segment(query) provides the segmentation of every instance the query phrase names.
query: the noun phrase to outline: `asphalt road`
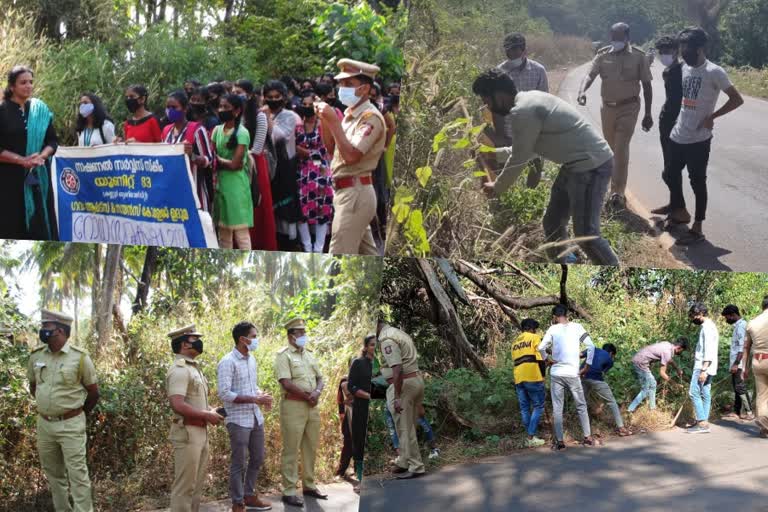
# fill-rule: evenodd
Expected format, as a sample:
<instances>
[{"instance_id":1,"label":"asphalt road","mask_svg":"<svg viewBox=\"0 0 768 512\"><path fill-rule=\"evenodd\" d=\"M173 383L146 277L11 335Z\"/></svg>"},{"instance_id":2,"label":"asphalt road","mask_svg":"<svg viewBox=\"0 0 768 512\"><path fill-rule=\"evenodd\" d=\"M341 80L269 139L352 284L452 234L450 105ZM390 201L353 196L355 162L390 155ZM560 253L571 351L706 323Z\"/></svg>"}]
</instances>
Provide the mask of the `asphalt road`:
<instances>
[{"instance_id":1,"label":"asphalt road","mask_svg":"<svg viewBox=\"0 0 768 512\"><path fill-rule=\"evenodd\" d=\"M328 500L319 500L312 498L304 498L304 508L299 508L285 505L281 500L281 495L261 496L271 503L273 512L297 512L302 510L306 512L358 512L359 496L354 492L351 483L335 483L327 485L319 485L320 490L329 496ZM210 502L201 505L200 512L230 512L232 507L230 499L216 502ZM169 509L162 509L151 512L169 512Z\"/></svg>"},{"instance_id":2,"label":"asphalt road","mask_svg":"<svg viewBox=\"0 0 768 512\"><path fill-rule=\"evenodd\" d=\"M737 510L741 512L768 511L768 488L764 482L768 464L768 440L757 437L757 426L723 421L708 434L691 435L679 430L608 440L604 446L592 448L573 447L557 454L546 448L443 468L418 479L402 481L368 478L363 485L360 512L392 511L399 512L445 512L450 510L494 512L544 512L586 510L593 512L624 512Z\"/></svg>"},{"instance_id":3,"label":"asphalt road","mask_svg":"<svg viewBox=\"0 0 768 512\"><path fill-rule=\"evenodd\" d=\"M768 215L768 101L745 97L745 104L735 111L716 121L708 174L709 204L704 229L707 240L679 250L695 268L714 270L755 271L768 271L768 224L765 220ZM628 194L631 206L640 214L655 222L662 218L649 215L650 210L667 203L669 194L661 178L663 163L657 125L649 133L643 132L640 123L644 111L642 106L637 127L631 143ZM569 72L560 89L560 96L575 105L579 86L587 71L588 64ZM655 124L665 97L662 75L663 66L655 61L652 67L653 79L653 116ZM600 79L598 78L587 93L587 106L578 108L588 113L592 121L600 127ZM694 198L685 173L684 177L686 202L689 210L693 214ZM679 238L687 229L677 229L672 235ZM718 107L728 99L721 93Z\"/></svg>"}]
</instances>

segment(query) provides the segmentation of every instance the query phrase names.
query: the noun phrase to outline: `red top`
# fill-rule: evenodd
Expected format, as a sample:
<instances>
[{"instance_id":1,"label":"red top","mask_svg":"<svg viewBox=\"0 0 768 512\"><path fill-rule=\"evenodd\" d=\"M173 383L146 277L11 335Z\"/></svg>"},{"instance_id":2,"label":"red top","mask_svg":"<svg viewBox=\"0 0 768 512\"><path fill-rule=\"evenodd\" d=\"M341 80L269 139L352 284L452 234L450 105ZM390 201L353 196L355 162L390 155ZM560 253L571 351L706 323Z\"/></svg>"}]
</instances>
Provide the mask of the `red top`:
<instances>
[{"instance_id":1,"label":"red top","mask_svg":"<svg viewBox=\"0 0 768 512\"><path fill-rule=\"evenodd\" d=\"M136 142L151 143L157 143L162 142L160 126L158 120L154 115L151 114L140 120L129 119L124 124L125 136L126 140L134 138Z\"/></svg>"}]
</instances>

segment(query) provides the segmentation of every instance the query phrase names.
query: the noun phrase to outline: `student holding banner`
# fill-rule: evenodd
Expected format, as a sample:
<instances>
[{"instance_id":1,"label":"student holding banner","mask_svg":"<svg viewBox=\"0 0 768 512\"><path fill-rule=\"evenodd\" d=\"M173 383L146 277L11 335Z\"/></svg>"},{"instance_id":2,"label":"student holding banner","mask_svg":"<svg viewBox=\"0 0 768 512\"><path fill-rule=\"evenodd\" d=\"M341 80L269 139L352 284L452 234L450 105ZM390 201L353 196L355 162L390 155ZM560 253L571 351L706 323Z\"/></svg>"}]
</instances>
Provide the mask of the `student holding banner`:
<instances>
[{"instance_id":1,"label":"student holding banner","mask_svg":"<svg viewBox=\"0 0 768 512\"><path fill-rule=\"evenodd\" d=\"M76 124L76 130L78 138L78 146L83 147L90 147L112 143L115 138L115 126L109 118L107 114L101 99L93 93L83 93L80 99Z\"/></svg>"},{"instance_id":2,"label":"student holding banner","mask_svg":"<svg viewBox=\"0 0 768 512\"><path fill-rule=\"evenodd\" d=\"M125 140L128 142L151 143L157 143L161 142L161 129L158 120L153 113L147 110L148 92L146 88L142 85L130 85L125 92L125 102L127 109L131 112L132 116L125 122L124 126Z\"/></svg>"},{"instance_id":3,"label":"student holding banner","mask_svg":"<svg viewBox=\"0 0 768 512\"><path fill-rule=\"evenodd\" d=\"M55 239L56 235L50 191L51 187L47 165L48 160L56 151L58 144L53 124L53 114L46 104L33 96L34 89L32 69L17 65L10 71L0 107L0 176L3 182L0 191L0 239Z\"/></svg>"},{"instance_id":4,"label":"student holding banner","mask_svg":"<svg viewBox=\"0 0 768 512\"><path fill-rule=\"evenodd\" d=\"M215 198L214 214L219 230L219 247L233 249L233 237L239 249L252 250L249 230L253 225L253 203L247 170L249 163L247 151L250 146L250 137L248 131L241 123L244 103L239 95L230 94L221 98L218 114L223 123L215 128L212 137L218 156L218 179Z\"/></svg>"}]
</instances>

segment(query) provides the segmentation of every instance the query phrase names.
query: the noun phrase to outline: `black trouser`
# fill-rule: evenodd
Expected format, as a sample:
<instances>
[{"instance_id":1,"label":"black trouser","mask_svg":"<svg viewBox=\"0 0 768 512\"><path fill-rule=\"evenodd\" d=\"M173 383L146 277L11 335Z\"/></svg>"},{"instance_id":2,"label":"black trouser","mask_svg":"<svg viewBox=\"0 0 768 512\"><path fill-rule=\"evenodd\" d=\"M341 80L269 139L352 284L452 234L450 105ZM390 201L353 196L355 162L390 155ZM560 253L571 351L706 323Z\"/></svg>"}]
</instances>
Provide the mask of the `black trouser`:
<instances>
[{"instance_id":1,"label":"black trouser","mask_svg":"<svg viewBox=\"0 0 768 512\"><path fill-rule=\"evenodd\" d=\"M353 456L355 461L359 463L363 463L364 457L365 443L367 435L367 429L369 405L369 400L355 398L353 403L352 426L351 430L352 436Z\"/></svg>"},{"instance_id":2,"label":"black trouser","mask_svg":"<svg viewBox=\"0 0 768 512\"><path fill-rule=\"evenodd\" d=\"M740 371L732 375L732 383L735 397L734 408L734 412L740 415L744 410L744 413L751 413L751 408L747 392L747 387L746 383L742 377L742 372Z\"/></svg>"},{"instance_id":3,"label":"black trouser","mask_svg":"<svg viewBox=\"0 0 768 512\"><path fill-rule=\"evenodd\" d=\"M336 474L342 477L348 468L353 456L353 450L352 437L349 418L345 415L342 421L343 444L339 467Z\"/></svg>"},{"instance_id":4,"label":"black trouser","mask_svg":"<svg viewBox=\"0 0 768 512\"><path fill-rule=\"evenodd\" d=\"M663 162L663 168L661 176L663 181L667 186L671 194L671 189L669 179L669 172L671 144L670 134L671 134L672 127L663 126L661 123L659 128L660 134L660 141L662 150Z\"/></svg>"},{"instance_id":5,"label":"black trouser","mask_svg":"<svg viewBox=\"0 0 768 512\"><path fill-rule=\"evenodd\" d=\"M696 205L695 210L695 221L699 222L705 220L708 196L706 182L706 177L711 145L711 138L705 141L691 144L679 144L670 139L669 165L666 169L667 173L668 185L670 189L670 204L673 209L681 209L686 207L683 193L682 170L687 167L690 183L694 193Z\"/></svg>"}]
</instances>

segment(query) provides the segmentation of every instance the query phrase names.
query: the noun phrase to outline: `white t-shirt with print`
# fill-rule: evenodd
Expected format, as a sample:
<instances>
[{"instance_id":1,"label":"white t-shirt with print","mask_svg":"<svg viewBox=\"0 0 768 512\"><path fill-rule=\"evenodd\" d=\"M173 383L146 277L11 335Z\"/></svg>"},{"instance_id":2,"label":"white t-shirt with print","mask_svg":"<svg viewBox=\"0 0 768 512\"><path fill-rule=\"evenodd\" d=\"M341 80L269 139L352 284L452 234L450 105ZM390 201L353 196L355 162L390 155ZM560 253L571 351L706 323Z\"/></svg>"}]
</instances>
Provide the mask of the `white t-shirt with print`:
<instances>
[{"instance_id":1,"label":"white t-shirt with print","mask_svg":"<svg viewBox=\"0 0 768 512\"><path fill-rule=\"evenodd\" d=\"M707 60L703 64L695 68L683 63L682 70L683 98L679 116L671 134L671 139L678 144L691 144L706 141L712 137L712 130L700 126L706 118L714 112L720 92L732 87L732 83L724 69Z\"/></svg>"},{"instance_id":2,"label":"white t-shirt with print","mask_svg":"<svg viewBox=\"0 0 768 512\"><path fill-rule=\"evenodd\" d=\"M582 325L574 322L569 322L564 324L554 324L547 330L538 347L544 359L547 358L546 349L552 346L552 359L557 362L551 367L550 375L565 377L578 377L580 366L581 343L587 346L587 364L591 364L594 354L594 344Z\"/></svg>"}]
</instances>

